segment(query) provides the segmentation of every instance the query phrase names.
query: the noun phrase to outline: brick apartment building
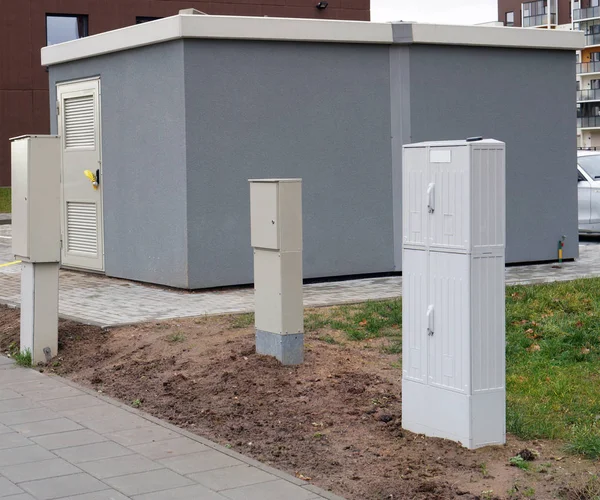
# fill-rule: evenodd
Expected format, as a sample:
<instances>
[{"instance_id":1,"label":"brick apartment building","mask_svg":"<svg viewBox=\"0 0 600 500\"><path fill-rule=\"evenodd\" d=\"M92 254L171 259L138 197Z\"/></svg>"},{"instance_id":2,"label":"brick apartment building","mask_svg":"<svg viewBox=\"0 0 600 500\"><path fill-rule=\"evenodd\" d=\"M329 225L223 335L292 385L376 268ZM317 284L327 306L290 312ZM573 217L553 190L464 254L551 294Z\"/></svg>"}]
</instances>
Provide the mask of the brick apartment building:
<instances>
[{"instance_id":1,"label":"brick apartment building","mask_svg":"<svg viewBox=\"0 0 600 500\"><path fill-rule=\"evenodd\" d=\"M571 19L572 5L570 0L539 0L527 2L520 0L498 0L498 20L506 26L525 27L554 27L571 23Z\"/></svg>"},{"instance_id":2,"label":"brick apartment building","mask_svg":"<svg viewBox=\"0 0 600 500\"><path fill-rule=\"evenodd\" d=\"M600 148L600 0L540 0L532 2L521 2L517 0L498 0L498 20L506 26L533 28L568 29L579 30L585 32L585 47L577 53L576 72L575 76L577 91L577 146Z\"/></svg>"},{"instance_id":3,"label":"brick apartment building","mask_svg":"<svg viewBox=\"0 0 600 500\"><path fill-rule=\"evenodd\" d=\"M211 15L230 15L365 20L370 20L370 0L330 0L323 2L315 0L0 0L0 107L0 186L10 185L10 149L8 138L30 133L49 134L49 107L48 74L40 62L40 49L44 46L177 14L180 9L194 8Z\"/></svg>"}]
</instances>

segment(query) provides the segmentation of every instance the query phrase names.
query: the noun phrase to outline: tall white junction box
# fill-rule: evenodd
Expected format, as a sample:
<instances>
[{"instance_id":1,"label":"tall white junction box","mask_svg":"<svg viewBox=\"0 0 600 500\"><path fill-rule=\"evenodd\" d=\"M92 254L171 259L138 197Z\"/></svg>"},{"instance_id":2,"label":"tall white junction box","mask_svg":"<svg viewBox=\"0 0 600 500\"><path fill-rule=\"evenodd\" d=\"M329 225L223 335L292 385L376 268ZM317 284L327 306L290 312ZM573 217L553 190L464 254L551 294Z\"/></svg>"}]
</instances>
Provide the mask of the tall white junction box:
<instances>
[{"instance_id":1,"label":"tall white junction box","mask_svg":"<svg viewBox=\"0 0 600 500\"><path fill-rule=\"evenodd\" d=\"M475 138L461 141L420 143L403 146L403 344L402 423L404 428L413 432L454 440L469 448L505 443L505 305L504 301L505 231L505 144L498 141Z\"/></svg>"}]
</instances>

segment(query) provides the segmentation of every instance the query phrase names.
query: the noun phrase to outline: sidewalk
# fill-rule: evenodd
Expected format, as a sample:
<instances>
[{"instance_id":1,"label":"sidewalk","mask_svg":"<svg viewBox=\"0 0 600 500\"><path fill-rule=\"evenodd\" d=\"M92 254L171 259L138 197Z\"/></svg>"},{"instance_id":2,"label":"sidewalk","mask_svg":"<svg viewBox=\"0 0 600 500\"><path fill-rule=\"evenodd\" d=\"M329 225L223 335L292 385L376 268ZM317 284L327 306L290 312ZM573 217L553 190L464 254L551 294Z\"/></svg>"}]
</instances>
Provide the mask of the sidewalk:
<instances>
[{"instance_id":1,"label":"sidewalk","mask_svg":"<svg viewBox=\"0 0 600 500\"><path fill-rule=\"evenodd\" d=\"M60 271L60 313L62 317L93 325L104 327L184 317L252 312L254 308L253 290L249 288L230 289L192 293L156 287L90 274L67 271ZM401 295L402 277L388 277L304 285L304 303L306 307L316 307L394 298ZM575 262L565 262L559 270L551 264L511 267L506 269L507 284L523 284L570 280L581 277L600 276L600 238L591 238L580 245L580 258ZM20 301L20 265L0 267L0 303L18 307ZM11 226L0 226L0 263L13 261L10 248L11 242Z\"/></svg>"},{"instance_id":2,"label":"sidewalk","mask_svg":"<svg viewBox=\"0 0 600 500\"><path fill-rule=\"evenodd\" d=\"M0 497L9 500L247 500L309 500L339 498L309 484L133 409L55 376L48 376L31 369L18 368L10 359L0 356Z\"/></svg>"}]
</instances>

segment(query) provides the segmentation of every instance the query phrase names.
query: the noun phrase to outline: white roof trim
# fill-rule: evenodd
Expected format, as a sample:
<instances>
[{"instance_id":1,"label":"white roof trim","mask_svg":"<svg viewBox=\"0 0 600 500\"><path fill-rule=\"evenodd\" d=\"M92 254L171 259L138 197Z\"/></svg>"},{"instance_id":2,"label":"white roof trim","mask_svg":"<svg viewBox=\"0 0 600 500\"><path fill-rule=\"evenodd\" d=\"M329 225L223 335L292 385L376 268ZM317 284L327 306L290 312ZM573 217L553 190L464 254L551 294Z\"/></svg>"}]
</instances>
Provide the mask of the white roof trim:
<instances>
[{"instance_id":1,"label":"white roof trim","mask_svg":"<svg viewBox=\"0 0 600 500\"><path fill-rule=\"evenodd\" d=\"M306 19L263 17L212 16L181 16L182 36L188 38L274 40L290 41L389 44L393 43L392 27L391 23L376 23L360 21L349 21Z\"/></svg>"},{"instance_id":2,"label":"white roof trim","mask_svg":"<svg viewBox=\"0 0 600 500\"><path fill-rule=\"evenodd\" d=\"M148 22L87 37L72 41L41 48L41 61L43 67L61 63L115 52L148 45L164 42L181 38L181 26L180 15L159 20Z\"/></svg>"},{"instance_id":3,"label":"white roof trim","mask_svg":"<svg viewBox=\"0 0 600 500\"><path fill-rule=\"evenodd\" d=\"M183 38L230 39L343 43L376 44L411 43L515 47L575 50L584 47L584 34L579 32L472 26L431 25L403 23L399 24L349 21L280 18L197 15L179 14L175 16L112 31L44 48L41 52L42 65L47 66ZM394 27L403 33L403 39L394 41Z\"/></svg>"},{"instance_id":4,"label":"white roof trim","mask_svg":"<svg viewBox=\"0 0 600 500\"><path fill-rule=\"evenodd\" d=\"M585 38L583 32L541 29L514 28L485 26L466 26L423 24L412 24L412 38L414 44L436 44L509 47L547 49L578 50L585 46Z\"/></svg>"}]
</instances>

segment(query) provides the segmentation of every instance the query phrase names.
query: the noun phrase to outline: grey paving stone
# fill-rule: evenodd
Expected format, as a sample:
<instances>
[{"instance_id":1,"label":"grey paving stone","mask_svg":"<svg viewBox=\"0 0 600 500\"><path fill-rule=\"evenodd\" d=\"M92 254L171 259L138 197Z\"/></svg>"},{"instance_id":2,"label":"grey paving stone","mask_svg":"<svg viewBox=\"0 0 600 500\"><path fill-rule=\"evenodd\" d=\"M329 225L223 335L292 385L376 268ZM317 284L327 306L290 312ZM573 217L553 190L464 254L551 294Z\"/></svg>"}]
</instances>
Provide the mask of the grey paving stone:
<instances>
[{"instance_id":1,"label":"grey paving stone","mask_svg":"<svg viewBox=\"0 0 600 500\"><path fill-rule=\"evenodd\" d=\"M136 452L154 460L162 459L179 455L208 451L211 449L189 438L181 437L179 438L132 446L130 448Z\"/></svg>"},{"instance_id":2,"label":"grey paving stone","mask_svg":"<svg viewBox=\"0 0 600 500\"><path fill-rule=\"evenodd\" d=\"M47 408L35 408L31 409L10 412L4 413L0 413L0 423L11 426L17 424L33 422L51 419L59 416Z\"/></svg>"},{"instance_id":3,"label":"grey paving stone","mask_svg":"<svg viewBox=\"0 0 600 500\"><path fill-rule=\"evenodd\" d=\"M76 396L82 396L86 394L86 393L75 388L65 385L61 387L56 387L51 389L45 390L41 390L29 391L26 393L26 397L35 401L45 401Z\"/></svg>"},{"instance_id":4,"label":"grey paving stone","mask_svg":"<svg viewBox=\"0 0 600 500\"><path fill-rule=\"evenodd\" d=\"M6 357L2 355L0 355L0 366L8 366L14 364L14 360Z\"/></svg>"},{"instance_id":5,"label":"grey paving stone","mask_svg":"<svg viewBox=\"0 0 600 500\"><path fill-rule=\"evenodd\" d=\"M58 455L71 463L76 464L132 454L132 451L114 442L106 441L108 442L104 442L55 450L54 452Z\"/></svg>"},{"instance_id":6,"label":"grey paving stone","mask_svg":"<svg viewBox=\"0 0 600 500\"><path fill-rule=\"evenodd\" d=\"M2 424L0 424L0 435L2 434L9 433L13 432L13 429L9 427Z\"/></svg>"},{"instance_id":7,"label":"grey paving stone","mask_svg":"<svg viewBox=\"0 0 600 500\"><path fill-rule=\"evenodd\" d=\"M134 500L225 500L225 497L215 492L211 491L200 485L195 485L186 487L166 490L165 491L157 492L134 496ZM286 500L282 498L281 500Z\"/></svg>"},{"instance_id":8,"label":"grey paving stone","mask_svg":"<svg viewBox=\"0 0 600 500\"><path fill-rule=\"evenodd\" d=\"M78 430L45 435L31 438L32 441L49 450L53 450L102 442L102 441L106 441L106 438L88 429L81 430Z\"/></svg>"},{"instance_id":9,"label":"grey paving stone","mask_svg":"<svg viewBox=\"0 0 600 500\"><path fill-rule=\"evenodd\" d=\"M120 493L112 489L95 492L74 496L64 497L59 500L128 500L128 498Z\"/></svg>"},{"instance_id":10,"label":"grey paving stone","mask_svg":"<svg viewBox=\"0 0 600 500\"><path fill-rule=\"evenodd\" d=\"M87 427L101 434L108 434L118 432L118 431L139 429L147 426L148 421L136 415L120 410L124 414L110 418L89 420L82 420L81 423Z\"/></svg>"},{"instance_id":11,"label":"grey paving stone","mask_svg":"<svg viewBox=\"0 0 600 500\"><path fill-rule=\"evenodd\" d=\"M55 411L63 411L82 408L88 408L107 404L107 403L96 397L85 394L84 395L74 396L57 399L53 399L45 401L41 404Z\"/></svg>"},{"instance_id":12,"label":"grey paving stone","mask_svg":"<svg viewBox=\"0 0 600 500\"><path fill-rule=\"evenodd\" d=\"M228 490L221 491L220 494L232 500L309 500L315 497L314 493L281 479L270 482L256 484Z\"/></svg>"},{"instance_id":13,"label":"grey paving stone","mask_svg":"<svg viewBox=\"0 0 600 500\"><path fill-rule=\"evenodd\" d=\"M46 460L56 458L53 454L37 445L32 445L23 447L0 450L0 467L2 467Z\"/></svg>"},{"instance_id":14,"label":"grey paving stone","mask_svg":"<svg viewBox=\"0 0 600 500\"><path fill-rule=\"evenodd\" d=\"M208 449L210 450L197 453L181 455L159 460L161 464L183 475L209 470L239 465L243 465L243 462L217 451Z\"/></svg>"},{"instance_id":15,"label":"grey paving stone","mask_svg":"<svg viewBox=\"0 0 600 500\"><path fill-rule=\"evenodd\" d=\"M210 489L217 491L228 489L237 488L265 482L278 480L279 478L254 467L243 465L235 466L206 471L198 473L190 474L187 477Z\"/></svg>"},{"instance_id":16,"label":"grey paving stone","mask_svg":"<svg viewBox=\"0 0 600 500\"><path fill-rule=\"evenodd\" d=\"M15 365L5 370L0 370L0 384L3 386L9 385L13 383L21 383L26 381L39 380L44 380L44 375L32 369L26 369Z\"/></svg>"},{"instance_id":17,"label":"grey paving stone","mask_svg":"<svg viewBox=\"0 0 600 500\"><path fill-rule=\"evenodd\" d=\"M80 469L59 458L36 462L34 466L30 463L28 463L0 468L0 473L7 478L15 483L30 481L80 473Z\"/></svg>"},{"instance_id":18,"label":"grey paving stone","mask_svg":"<svg viewBox=\"0 0 600 500\"><path fill-rule=\"evenodd\" d=\"M133 474L105 479L104 482L123 493L130 496L159 491L195 484L190 480L168 469L155 470L155 471Z\"/></svg>"},{"instance_id":19,"label":"grey paving stone","mask_svg":"<svg viewBox=\"0 0 600 500\"><path fill-rule=\"evenodd\" d=\"M140 455L128 455L126 456L106 459L79 464L80 468L94 476L101 479L161 469L164 468L162 465Z\"/></svg>"},{"instance_id":20,"label":"grey paving stone","mask_svg":"<svg viewBox=\"0 0 600 500\"><path fill-rule=\"evenodd\" d=\"M126 418L132 415L124 410L110 404L106 403L105 404L86 408L88 407L73 409L61 410L59 411L60 415L80 423L86 421L102 420L116 418Z\"/></svg>"},{"instance_id":21,"label":"grey paving stone","mask_svg":"<svg viewBox=\"0 0 600 500\"><path fill-rule=\"evenodd\" d=\"M0 401L0 414L3 413L29 409L34 408L41 408L39 404L27 398L23 397L19 397Z\"/></svg>"},{"instance_id":22,"label":"grey paving stone","mask_svg":"<svg viewBox=\"0 0 600 500\"><path fill-rule=\"evenodd\" d=\"M0 477L0 498L3 498L18 494L23 493L23 490L5 478Z\"/></svg>"},{"instance_id":23,"label":"grey paving stone","mask_svg":"<svg viewBox=\"0 0 600 500\"><path fill-rule=\"evenodd\" d=\"M39 500L48 500L61 498L66 496L70 496L97 491L106 490L106 485L89 475L84 473L80 473L71 475L20 483L19 486L31 494Z\"/></svg>"},{"instance_id":24,"label":"grey paving stone","mask_svg":"<svg viewBox=\"0 0 600 500\"><path fill-rule=\"evenodd\" d=\"M10 383L3 383L2 385L22 395L27 396L29 392L48 391L54 389L65 387L65 384L59 381L47 377L32 381L17 381Z\"/></svg>"},{"instance_id":25,"label":"grey paving stone","mask_svg":"<svg viewBox=\"0 0 600 500\"><path fill-rule=\"evenodd\" d=\"M27 493L21 493L23 494L19 494L8 497L7 496L8 500L38 500L36 499Z\"/></svg>"},{"instance_id":26,"label":"grey paving stone","mask_svg":"<svg viewBox=\"0 0 600 500\"><path fill-rule=\"evenodd\" d=\"M46 420L13 425L11 427L16 431L27 437L33 437L62 432L73 431L83 429L83 427L71 420L63 417L59 418L55 418L50 420Z\"/></svg>"},{"instance_id":27,"label":"grey paving stone","mask_svg":"<svg viewBox=\"0 0 600 500\"><path fill-rule=\"evenodd\" d=\"M10 389L0 389L0 401L2 401L15 398L19 398L22 396L21 395L14 391Z\"/></svg>"},{"instance_id":28,"label":"grey paving stone","mask_svg":"<svg viewBox=\"0 0 600 500\"><path fill-rule=\"evenodd\" d=\"M18 433L14 432L15 433L8 433L0 434L0 450L10 448L16 448L24 446L28 446L34 444L33 442Z\"/></svg>"},{"instance_id":29,"label":"grey paving stone","mask_svg":"<svg viewBox=\"0 0 600 500\"><path fill-rule=\"evenodd\" d=\"M174 432L155 424L151 424L144 427L140 428L121 431L105 434L106 437L116 442L125 446L131 446L176 438L180 436Z\"/></svg>"}]
</instances>

